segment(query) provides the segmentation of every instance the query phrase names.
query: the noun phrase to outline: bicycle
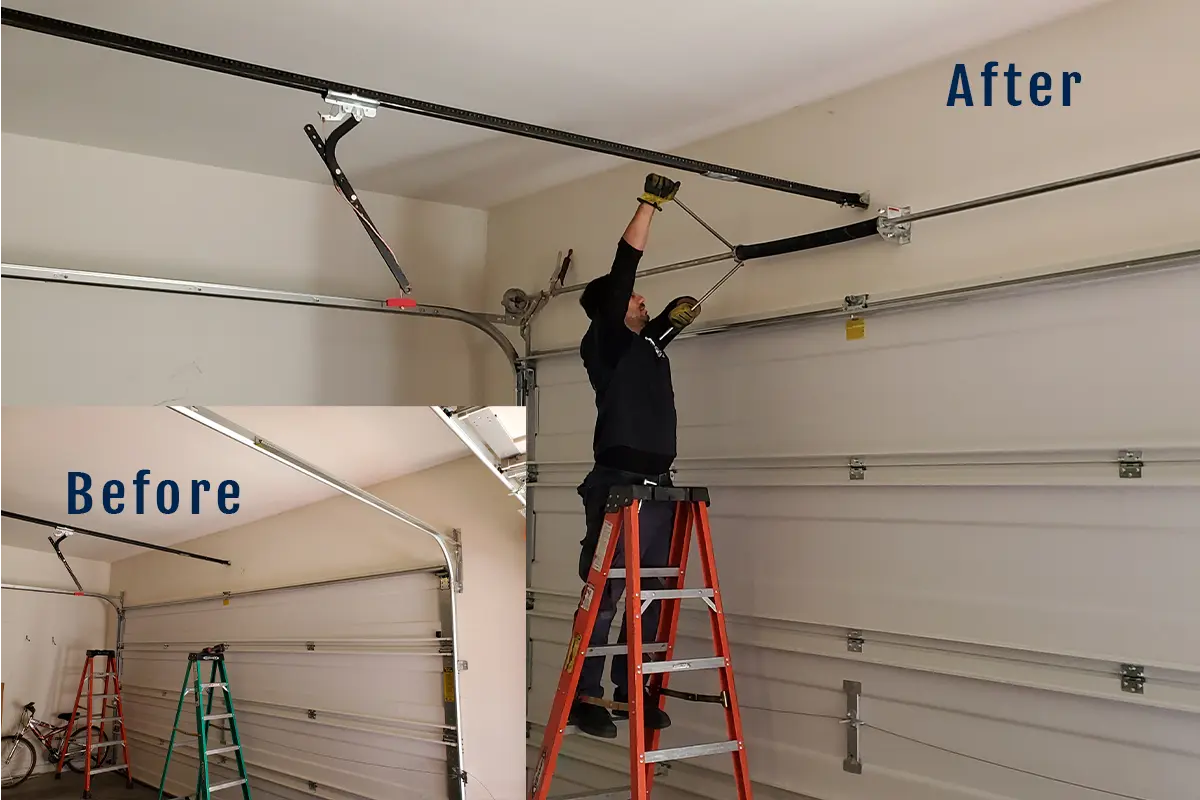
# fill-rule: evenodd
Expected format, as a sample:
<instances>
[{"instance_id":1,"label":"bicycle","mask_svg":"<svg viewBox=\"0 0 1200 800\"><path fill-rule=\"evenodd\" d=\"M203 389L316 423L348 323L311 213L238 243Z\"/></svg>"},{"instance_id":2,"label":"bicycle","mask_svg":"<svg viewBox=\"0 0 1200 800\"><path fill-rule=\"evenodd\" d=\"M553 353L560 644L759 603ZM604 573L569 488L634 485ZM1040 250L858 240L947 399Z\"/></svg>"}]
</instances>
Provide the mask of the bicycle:
<instances>
[{"instance_id":1,"label":"bicycle","mask_svg":"<svg viewBox=\"0 0 1200 800\"><path fill-rule=\"evenodd\" d=\"M30 776L37 762L36 746L25 735L28 731L47 750L47 762L56 764L61 756L63 743L71 715L70 711L56 715L61 722L56 724L37 719L35 715L35 704L31 702L23 706L21 721L15 733L0 738L0 756L3 760L0 787L11 788L20 785ZM79 727L70 736L65 764L72 772L82 773L84 769L84 753L87 748L87 727ZM103 750L98 750L92 755L93 769L98 768L109 754ZM102 735L100 726L91 725L92 743L101 741Z\"/></svg>"}]
</instances>

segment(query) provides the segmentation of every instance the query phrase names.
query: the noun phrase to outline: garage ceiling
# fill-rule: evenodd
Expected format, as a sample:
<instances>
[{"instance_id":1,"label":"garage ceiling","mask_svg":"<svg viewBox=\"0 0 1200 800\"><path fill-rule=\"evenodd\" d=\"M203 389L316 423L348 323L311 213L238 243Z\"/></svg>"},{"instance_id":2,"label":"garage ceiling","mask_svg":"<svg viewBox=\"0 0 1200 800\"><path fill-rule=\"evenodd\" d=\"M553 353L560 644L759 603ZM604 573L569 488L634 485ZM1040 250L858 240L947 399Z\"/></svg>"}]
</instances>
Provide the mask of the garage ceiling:
<instances>
[{"instance_id":1,"label":"garage ceiling","mask_svg":"<svg viewBox=\"0 0 1200 800\"><path fill-rule=\"evenodd\" d=\"M35 408L3 407L3 509L151 543L171 545L295 509L335 496L338 492L164 407L83 407ZM215 412L353 484L364 487L471 455L466 446L425 407L216 407ZM123 514L109 515L95 504L88 514L67 516L67 472L86 471L93 478L92 497L98 500L103 482L116 478L125 482L127 500L138 469L150 469L147 503L154 503L153 491L160 480L171 479L181 485L181 507L174 515L136 515L128 502ZM145 551L130 546L87 537L76 537L63 546L68 556L112 561ZM52 553L47 537L53 529L4 518L2 543ZM224 515L215 508L215 488L227 478L239 481L242 506L235 516ZM202 499L202 514L190 513L190 480L209 479L214 491Z\"/></svg>"},{"instance_id":2,"label":"garage ceiling","mask_svg":"<svg viewBox=\"0 0 1200 800\"><path fill-rule=\"evenodd\" d=\"M1065 16L1105 0L846 0L836 3L801 3L778 0L692 0L583 3L530 0L488 3L375 0L212 0L202 3L173 0L4 0L11 7L376 90L658 149L677 150L685 144ZM329 179L301 128L327 109L318 96L4 27L3 48L4 131L323 183ZM346 139L338 155L357 188L483 208L616 165L615 159L385 110Z\"/></svg>"}]
</instances>

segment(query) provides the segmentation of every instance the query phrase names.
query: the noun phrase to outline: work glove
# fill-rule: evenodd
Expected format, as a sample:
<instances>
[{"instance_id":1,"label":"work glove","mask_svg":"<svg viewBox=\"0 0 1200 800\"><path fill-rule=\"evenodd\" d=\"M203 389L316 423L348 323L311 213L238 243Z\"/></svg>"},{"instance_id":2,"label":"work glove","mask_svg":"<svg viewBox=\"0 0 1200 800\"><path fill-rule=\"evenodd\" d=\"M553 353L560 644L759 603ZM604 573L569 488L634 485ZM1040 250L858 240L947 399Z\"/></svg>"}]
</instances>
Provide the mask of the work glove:
<instances>
[{"instance_id":1,"label":"work glove","mask_svg":"<svg viewBox=\"0 0 1200 800\"><path fill-rule=\"evenodd\" d=\"M638 202L648 204L659 210L663 209L662 204L673 200L681 183L669 179L663 176L652 173L646 176L643 194L638 198Z\"/></svg>"},{"instance_id":2,"label":"work glove","mask_svg":"<svg viewBox=\"0 0 1200 800\"><path fill-rule=\"evenodd\" d=\"M700 309L695 298L687 296L673 298L657 316L648 322L643 331L643 335L652 341L660 350L665 348L680 332L694 321L699 315Z\"/></svg>"},{"instance_id":3,"label":"work glove","mask_svg":"<svg viewBox=\"0 0 1200 800\"><path fill-rule=\"evenodd\" d=\"M674 299L668 304L665 310L673 328L682 330L692 323L699 316L700 311L695 298L688 296L682 296Z\"/></svg>"}]
</instances>

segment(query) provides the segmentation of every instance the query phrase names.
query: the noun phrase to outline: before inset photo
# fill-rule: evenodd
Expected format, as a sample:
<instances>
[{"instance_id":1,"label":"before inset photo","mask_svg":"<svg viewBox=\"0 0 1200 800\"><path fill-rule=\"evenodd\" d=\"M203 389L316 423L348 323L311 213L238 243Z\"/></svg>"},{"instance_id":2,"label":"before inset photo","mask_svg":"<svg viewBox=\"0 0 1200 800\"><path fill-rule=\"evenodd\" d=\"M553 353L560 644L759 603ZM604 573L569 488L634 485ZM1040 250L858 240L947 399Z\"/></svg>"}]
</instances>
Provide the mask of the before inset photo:
<instances>
[{"instance_id":1,"label":"before inset photo","mask_svg":"<svg viewBox=\"0 0 1200 800\"><path fill-rule=\"evenodd\" d=\"M29 796L150 798L194 796L198 788L226 797L366 797L475 798L519 795L524 783L524 409L488 407L10 407L3 408L3 788L14 798ZM64 779L52 784L31 780L45 772Z\"/></svg>"}]
</instances>

